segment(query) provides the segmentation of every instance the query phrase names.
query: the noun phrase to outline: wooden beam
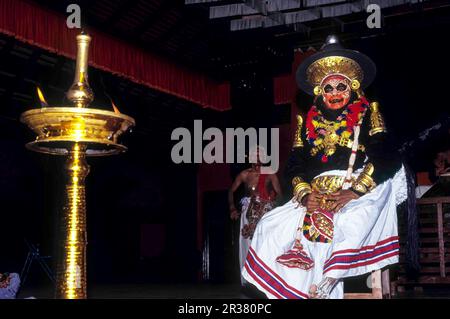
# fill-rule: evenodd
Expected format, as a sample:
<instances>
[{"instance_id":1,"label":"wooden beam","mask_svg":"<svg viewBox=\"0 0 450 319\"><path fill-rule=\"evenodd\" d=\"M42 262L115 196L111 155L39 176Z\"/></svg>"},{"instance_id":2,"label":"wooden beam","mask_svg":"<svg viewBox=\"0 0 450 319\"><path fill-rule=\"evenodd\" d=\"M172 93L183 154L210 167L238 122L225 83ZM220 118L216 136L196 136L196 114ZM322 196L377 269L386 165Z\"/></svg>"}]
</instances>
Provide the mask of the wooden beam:
<instances>
[{"instance_id":1,"label":"wooden beam","mask_svg":"<svg viewBox=\"0 0 450 319\"><path fill-rule=\"evenodd\" d=\"M437 207L437 213L438 227L439 249L440 269L440 273L441 277L446 277L445 252L445 248L443 234L444 229L443 220L443 204L438 202Z\"/></svg>"},{"instance_id":2,"label":"wooden beam","mask_svg":"<svg viewBox=\"0 0 450 319\"><path fill-rule=\"evenodd\" d=\"M450 203L450 196L448 197L437 197L423 198L417 199L417 204L423 205L428 204L436 204L441 203L446 204Z\"/></svg>"}]
</instances>

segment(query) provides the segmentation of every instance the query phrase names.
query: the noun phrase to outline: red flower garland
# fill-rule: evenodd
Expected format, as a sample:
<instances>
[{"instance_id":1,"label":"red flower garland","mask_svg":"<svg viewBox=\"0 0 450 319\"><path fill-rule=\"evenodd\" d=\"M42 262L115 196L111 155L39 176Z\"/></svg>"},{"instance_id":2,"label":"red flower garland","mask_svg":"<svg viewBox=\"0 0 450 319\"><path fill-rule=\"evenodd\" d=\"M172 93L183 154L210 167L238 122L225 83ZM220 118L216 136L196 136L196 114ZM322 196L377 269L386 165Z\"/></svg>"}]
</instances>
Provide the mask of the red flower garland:
<instances>
[{"instance_id":1,"label":"red flower garland","mask_svg":"<svg viewBox=\"0 0 450 319\"><path fill-rule=\"evenodd\" d=\"M319 113L316 106L314 104L309 111L307 115L306 123L307 133L307 137L308 139L313 138L314 140L317 136L313 122L312 123L313 119L319 115Z\"/></svg>"},{"instance_id":2,"label":"red flower garland","mask_svg":"<svg viewBox=\"0 0 450 319\"><path fill-rule=\"evenodd\" d=\"M354 126L359 122L360 116L365 110L367 108L368 102L364 97L361 97L359 101L348 106L349 113L346 118L347 124L347 131L351 132L352 134Z\"/></svg>"},{"instance_id":3,"label":"red flower garland","mask_svg":"<svg viewBox=\"0 0 450 319\"><path fill-rule=\"evenodd\" d=\"M347 106L348 114L345 118L347 125L346 130L352 133L354 126L358 123L360 114L362 114L368 105L368 100L364 97L362 97L354 103ZM319 116L321 116L321 112L317 108L314 104L309 111L307 115L306 123L305 123L307 130L307 139L315 139L317 136L316 128L313 123L313 119L315 119Z\"/></svg>"}]
</instances>

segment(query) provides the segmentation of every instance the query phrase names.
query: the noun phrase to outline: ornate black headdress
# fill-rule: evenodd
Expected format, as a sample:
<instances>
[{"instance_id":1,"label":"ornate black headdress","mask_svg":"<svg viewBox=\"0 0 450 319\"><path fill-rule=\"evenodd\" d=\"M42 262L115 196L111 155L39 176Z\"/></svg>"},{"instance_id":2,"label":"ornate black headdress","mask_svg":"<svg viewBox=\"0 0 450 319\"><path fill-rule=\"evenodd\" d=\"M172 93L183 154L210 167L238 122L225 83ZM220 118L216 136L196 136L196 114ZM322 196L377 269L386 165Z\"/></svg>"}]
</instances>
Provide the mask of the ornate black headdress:
<instances>
[{"instance_id":1,"label":"ornate black headdress","mask_svg":"<svg viewBox=\"0 0 450 319\"><path fill-rule=\"evenodd\" d=\"M356 90L360 87L364 89L371 84L375 77L376 73L376 67L373 61L367 56L357 51L345 49L341 45L337 36L332 35L327 38L326 43L322 46L321 50L305 59L298 68L296 75L297 82L301 90L313 96L315 88L320 86L323 80L330 75L337 74L343 75L349 79L352 83L352 88Z\"/></svg>"}]
</instances>

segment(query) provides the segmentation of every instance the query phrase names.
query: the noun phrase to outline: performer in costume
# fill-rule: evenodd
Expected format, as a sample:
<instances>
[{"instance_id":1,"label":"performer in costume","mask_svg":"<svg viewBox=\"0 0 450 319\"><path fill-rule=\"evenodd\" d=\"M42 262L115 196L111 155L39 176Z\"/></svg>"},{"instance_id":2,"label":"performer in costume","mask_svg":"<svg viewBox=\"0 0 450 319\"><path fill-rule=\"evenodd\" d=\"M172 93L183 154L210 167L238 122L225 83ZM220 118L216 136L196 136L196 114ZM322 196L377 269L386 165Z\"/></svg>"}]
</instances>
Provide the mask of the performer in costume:
<instances>
[{"instance_id":1,"label":"performer in costume","mask_svg":"<svg viewBox=\"0 0 450 319\"><path fill-rule=\"evenodd\" d=\"M276 174L261 174L261 165L260 156L264 156L263 148L257 147L250 152L252 167L241 172L234 181L229 191L228 196L230 215L231 219L236 220L240 218L239 251L239 256L240 270L243 267L253 235L256 226L263 215L275 207L275 199L282 196L279 181ZM234 193L243 182L245 184L247 196L243 197L240 202L241 208L240 214L234 204ZM245 285L245 280L241 277L241 284Z\"/></svg>"},{"instance_id":2,"label":"performer in costume","mask_svg":"<svg viewBox=\"0 0 450 319\"><path fill-rule=\"evenodd\" d=\"M298 126L293 147L286 169L286 175L293 183L293 200L265 214L257 225L242 274L245 279L253 284L270 298L343 298L343 278L361 275L398 262L399 243L398 238L396 206L407 198L407 189L405 171L398 155L391 145L377 101L370 103L361 91L374 80L376 69L374 63L363 53L342 48L336 36L330 36L319 52L305 59L297 71L297 81L301 89L316 96L305 120L298 115Z\"/></svg>"}]
</instances>

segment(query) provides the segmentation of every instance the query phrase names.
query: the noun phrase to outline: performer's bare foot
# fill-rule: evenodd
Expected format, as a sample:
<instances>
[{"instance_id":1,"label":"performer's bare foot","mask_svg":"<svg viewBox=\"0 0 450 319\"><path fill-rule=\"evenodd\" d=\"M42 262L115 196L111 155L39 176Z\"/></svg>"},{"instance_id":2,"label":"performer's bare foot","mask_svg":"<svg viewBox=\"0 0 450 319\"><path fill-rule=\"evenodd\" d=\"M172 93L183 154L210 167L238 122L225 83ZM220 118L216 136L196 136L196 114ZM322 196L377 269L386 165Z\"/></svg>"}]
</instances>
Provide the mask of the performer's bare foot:
<instances>
[{"instance_id":1,"label":"performer's bare foot","mask_svg":"<svg viewBox=\"0 0 450 319\"><path fill-rule=\"evenodd\" d=\"M313 285L311 286L310 291L310 297L314 299L328 299L332 290L338 282L338 279L326 277L317 285L319 286Z\"/></svg>"},{"instance_id":2,"label":"performer's bare foot","mask_svg":"<svg viewBox=\"0 0 450 319\"><path fill-rule=\"evenodd\" d=\"M315 299L317 295L317 286L314 284L312 284L309 290L309 296L311 299Z\"/></svg>"}]
</instances>

